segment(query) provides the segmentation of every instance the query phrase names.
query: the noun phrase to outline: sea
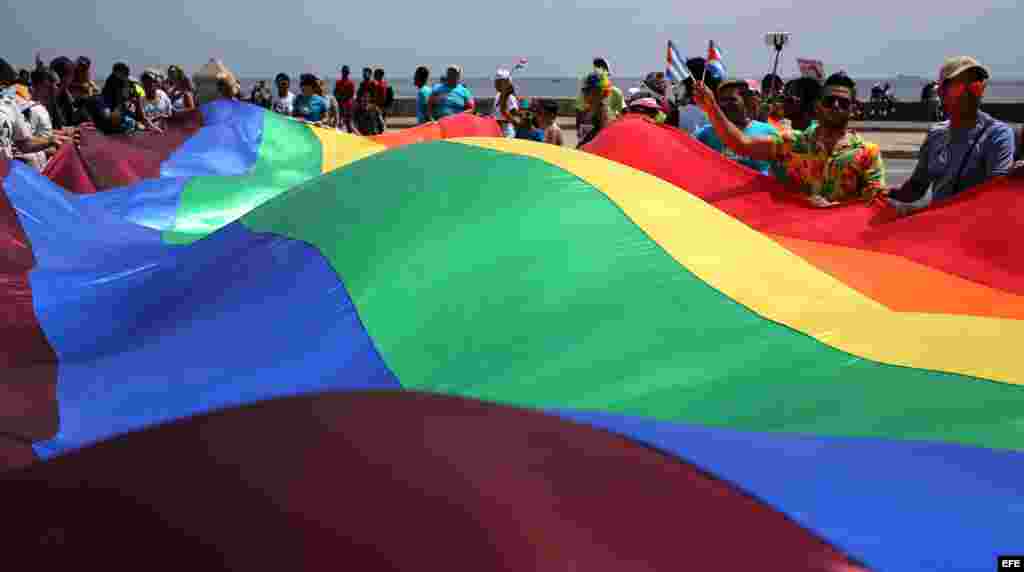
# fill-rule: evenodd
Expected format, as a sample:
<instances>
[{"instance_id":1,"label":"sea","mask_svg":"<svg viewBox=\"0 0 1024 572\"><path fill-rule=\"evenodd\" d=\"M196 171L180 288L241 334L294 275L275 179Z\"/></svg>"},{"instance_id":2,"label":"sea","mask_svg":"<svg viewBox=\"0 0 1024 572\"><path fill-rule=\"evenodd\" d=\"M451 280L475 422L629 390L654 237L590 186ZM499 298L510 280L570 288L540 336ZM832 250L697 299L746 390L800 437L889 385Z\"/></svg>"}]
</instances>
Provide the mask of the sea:
<instances>
[{"instance_id":1,"label":"sea","mask_svg":"<svg viewBox=\"0 0 1024 572\"><path fill-rule=\"evenodd\" d=\"M541 97L560 98L575 97L579 88L579 78L559 78L527 77L514 77L516 93L522 97ZM858 84L858 95L860 99L868 99L871 87L877 82L883 84L889 81L896 99L903 101L918 101L923 87L929 80L919 77L902 76L895 78L854 78ZM987 102L1016 101L1024 102L1024 78L1010 80L993 80L989 85L985 97ZM464 83L475 96L486 98L496 96L492 78L465 78ZM396 97L413 97L416 91L411 77L405 78L387 78L396 92ZM641 84L641 78L624 78L613 78L614 83L624 90ZM241 78L243 96L248 96L254 86L261 78ZM272 84L272 78L263 78L268 85ZM332 86L336 78L332 77L328 83ZM297 86L293 86L293 90L297 90Z\"/></svg>"}]
</instances>

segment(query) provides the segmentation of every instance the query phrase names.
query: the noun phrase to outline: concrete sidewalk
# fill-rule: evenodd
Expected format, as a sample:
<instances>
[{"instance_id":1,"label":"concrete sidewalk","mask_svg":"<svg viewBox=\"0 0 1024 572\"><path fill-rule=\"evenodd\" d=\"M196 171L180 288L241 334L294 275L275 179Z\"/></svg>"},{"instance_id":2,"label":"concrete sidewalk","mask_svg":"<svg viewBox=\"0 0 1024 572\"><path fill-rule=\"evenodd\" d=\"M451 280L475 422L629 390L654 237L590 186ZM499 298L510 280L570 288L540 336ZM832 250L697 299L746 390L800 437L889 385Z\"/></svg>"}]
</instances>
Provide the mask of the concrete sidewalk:
<instances>
[{"instance_id":1,"label":"concrete sidewalk","mask_svg":"<svg viewBox=\"0 0 1024 572\"><path fill-rule=\"evenodd\" d=\"M879 144L884 158L899 159L917 159L920 147L926 136L926 131L916 132L865 131L861 133L865 140Z\"/></svg>"},{"instance_id":2,"label":"concrete sidewalk","mask_svg":"<svg viewBox=\"0 0 1024 572\"><path fill-rule=\"evenodd\" d=\"M852 122L851 127L861 133L866 140L880 145L884 158L897 159L916 159L921 145L924 139L930 124L926 123L896 122ZM559 119L559 125L564 131L566 146L575 147L577 143L574 119ZM399 130L417 125L414 117L392 117L388 119L389 130Z\"/></svg>"}]
</instances>

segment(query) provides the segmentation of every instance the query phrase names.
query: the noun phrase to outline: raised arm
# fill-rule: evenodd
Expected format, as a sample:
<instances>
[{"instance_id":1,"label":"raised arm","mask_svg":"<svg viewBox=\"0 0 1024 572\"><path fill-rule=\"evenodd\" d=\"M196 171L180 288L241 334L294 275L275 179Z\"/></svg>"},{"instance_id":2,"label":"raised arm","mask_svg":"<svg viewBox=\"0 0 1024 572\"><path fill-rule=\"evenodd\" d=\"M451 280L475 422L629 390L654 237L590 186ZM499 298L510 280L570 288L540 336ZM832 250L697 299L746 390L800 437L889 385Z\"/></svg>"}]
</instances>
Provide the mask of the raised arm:
<instances>
[{"instance_id":1,"label":"raised arm","mask_svg":"<svg viewBox=\"0 0 1024 572\"><path fill-rule=\"evenodd\" d=\"M694 98L697 104L706 112L713 127L724 144L738 154L752 159L766 161L777 161L777 140L772 137L762 137L752 138L746 135L729 120L724 114L711 90L702 82L696 82L694 89Z\"/></svg>"}]
</instances>

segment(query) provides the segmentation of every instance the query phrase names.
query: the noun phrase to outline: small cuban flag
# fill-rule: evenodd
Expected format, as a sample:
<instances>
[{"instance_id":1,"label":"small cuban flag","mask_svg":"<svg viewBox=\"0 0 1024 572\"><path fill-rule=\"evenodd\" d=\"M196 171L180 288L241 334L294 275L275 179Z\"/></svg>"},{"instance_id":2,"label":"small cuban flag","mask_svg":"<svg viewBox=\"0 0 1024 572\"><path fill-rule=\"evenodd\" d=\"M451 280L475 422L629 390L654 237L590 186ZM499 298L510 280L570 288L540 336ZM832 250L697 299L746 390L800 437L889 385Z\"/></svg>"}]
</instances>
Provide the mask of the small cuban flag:
<instances>
[{"instance_id":1,"label":"small cuban flag","mask_svg":"<svg viewBox=\"0 0 1024 572\"><path fill-rule=\"evenodd\" d=\"M722 53L718 46L717 47L712 39L709 43L708 55L706 65L706 69L709 69L711 74L718 79L721 80L726 77L726 69L722 60Z\"/></svg>"},{"instance_id":2,"label":"small cuban flag","mask_svg":"<svg viewBox=\"0 0 1024 572\"><path fill-rule=\"evenodd\" d=\"M666 76L671 82L676 84L684 82L687 78L692 77L673 41L669 39L667 49L667 59Z\"/></svg>"}]
</instances>

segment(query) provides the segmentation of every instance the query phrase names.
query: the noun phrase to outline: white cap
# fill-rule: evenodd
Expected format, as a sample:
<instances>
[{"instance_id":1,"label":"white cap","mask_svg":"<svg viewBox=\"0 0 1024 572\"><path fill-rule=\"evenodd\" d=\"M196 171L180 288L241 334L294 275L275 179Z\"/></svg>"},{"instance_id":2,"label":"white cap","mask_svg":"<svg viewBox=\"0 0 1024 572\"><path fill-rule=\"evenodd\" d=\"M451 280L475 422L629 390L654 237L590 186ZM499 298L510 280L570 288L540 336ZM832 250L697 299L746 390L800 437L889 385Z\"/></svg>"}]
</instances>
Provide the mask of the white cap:
<instances>
[{"instance_id":1,"label":"white cap","mask_svg":"<svg viewBox=\"0 0 1024 572\"><path fill-rule=\"evenodd\" d=\"M511 79L511 74L509 70L502 68L498 68L495 74L495 80Z\"/></svg>"}]
</instances>

